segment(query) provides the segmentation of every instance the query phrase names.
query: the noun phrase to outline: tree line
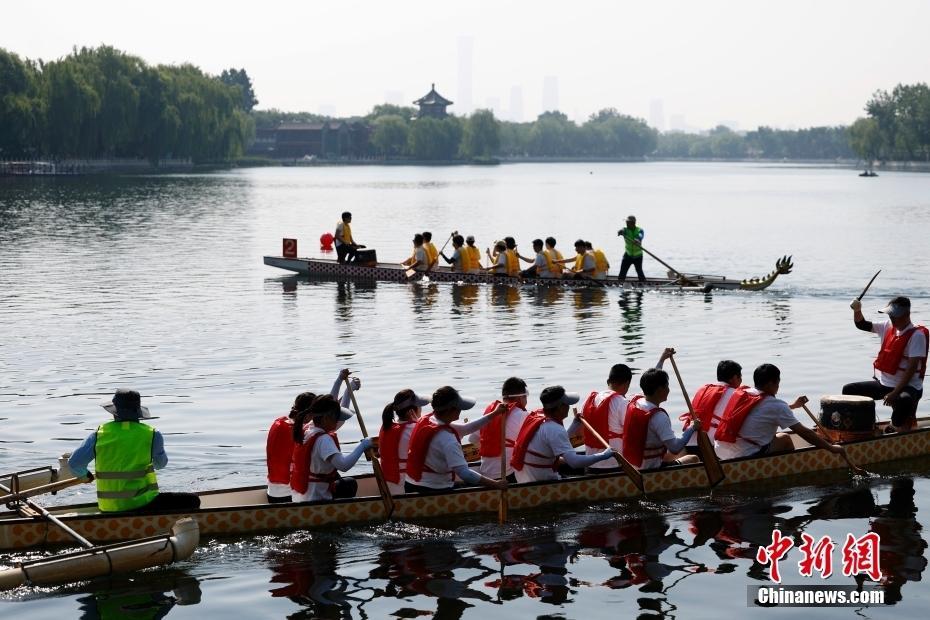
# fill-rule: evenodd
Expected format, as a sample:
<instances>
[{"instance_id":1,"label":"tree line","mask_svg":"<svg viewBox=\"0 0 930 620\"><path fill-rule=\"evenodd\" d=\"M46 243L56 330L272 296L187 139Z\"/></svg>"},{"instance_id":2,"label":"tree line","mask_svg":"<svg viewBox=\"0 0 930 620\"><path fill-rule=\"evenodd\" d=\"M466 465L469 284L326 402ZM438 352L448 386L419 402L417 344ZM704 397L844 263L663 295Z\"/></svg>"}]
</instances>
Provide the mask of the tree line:
<instances>
[{"instance_id":1,"label":"tree line","mask_svg":"<svg viewBox=\"0 0 930 620\"><path fill-rule=\"evenodd\" d=\"M881 89L875 93L866 105L867 117L857 119L849 128L851 146L861 158L871 162L875 160L914 161L930 161L930 89L924 82L911 85L898 84L890 93Z\"/></svg>"},{"instance_id":2,"label":"tree line","mask_svg":"<svg viewBox=\"0 0 930 620\"><path fill-rule=\"evenodd\" d=\"M227 161L240 155L253 134L253 122L248 113L257 102L245 71L233 69L212 77L191 64L149 66L141 59L107 46L76 49L65 57L49 62L29 60L0 48L0 158L143 158L154 162L169 158L189 158L196 162Z\"/></svg>"}]
</instances>

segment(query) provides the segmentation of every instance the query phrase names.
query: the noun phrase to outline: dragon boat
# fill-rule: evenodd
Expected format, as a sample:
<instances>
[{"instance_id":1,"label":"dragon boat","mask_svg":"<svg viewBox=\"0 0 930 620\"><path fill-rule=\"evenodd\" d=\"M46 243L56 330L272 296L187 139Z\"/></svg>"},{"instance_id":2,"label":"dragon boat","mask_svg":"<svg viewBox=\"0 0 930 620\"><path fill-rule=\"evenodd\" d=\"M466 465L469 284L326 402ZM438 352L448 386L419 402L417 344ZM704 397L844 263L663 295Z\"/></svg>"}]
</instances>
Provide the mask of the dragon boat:
<instances>
[{"instance_id":1,"label":"dragon boat","mask_svg":"<svg viewBox=\"0 0 930 620\"><path fill-rule=\"evenodd\" d=\"M723 276L688 273L675 274L670 272L666 278L647 278L643 283L633 278L621 283L614 273L604 280L582 280L568 279L503 277L485 273L471 274L454 271L442 265L428 272L414 272L397 263L376 262L363 264L357 263L342 264L332 259L287 257L283 256L263 256L265 265L308 276L334 280L369 280L391 282L412 282L421 281L471 284L530 285L573 287L621 287L641 289L710 291L715 289L756 291L768 288L779 276L791 273L793 264L790 256L783 256L776 261L775 269L761 278L734 279Z\"/></svg>"},{"instance_id":2,"label":"dragon boat","mask_svg":"<svg viewBox=\"0 0 930 620\"><path fill-rule=\"evenodd\" d=\"M201 509L191 512L120 515L101 513L93 503L52 507L49 512L86 538L99 543L113 543L164 531L179 519L189 517L196 522L202 535L241 535L383 521L387 519L414 520L439 517L447 519L465 515L497 514L502 491L479 488L462 488L435 495L412 494L393 496L394 512L388 515L373 475L358 476L358 498L320 502L267 504L264 485L201 492ZM641 493L628 476L619 472L569 477L561 480L510 485L506 493L509 510L529 510L557 504L613 501L636 497ZM719 486L742 484L785 484L789 476L823 473L848 468L842 456L811 446L794 434L795 452L721 461L725 477ZM844 443L850 459L862 465L930 455L930 419L922 418L912 432L882 434L882 424L876 427L873 435ZM0 550L12 551L70 542L66 534L42 518L11 511L0 512ZM709 480L701 463L642 472L646 495L706 493ZM57 473L49 467L47 477L48 481ZM43 484L43 480L33 479L34 484Z\"/></svg>"}]
</instances>

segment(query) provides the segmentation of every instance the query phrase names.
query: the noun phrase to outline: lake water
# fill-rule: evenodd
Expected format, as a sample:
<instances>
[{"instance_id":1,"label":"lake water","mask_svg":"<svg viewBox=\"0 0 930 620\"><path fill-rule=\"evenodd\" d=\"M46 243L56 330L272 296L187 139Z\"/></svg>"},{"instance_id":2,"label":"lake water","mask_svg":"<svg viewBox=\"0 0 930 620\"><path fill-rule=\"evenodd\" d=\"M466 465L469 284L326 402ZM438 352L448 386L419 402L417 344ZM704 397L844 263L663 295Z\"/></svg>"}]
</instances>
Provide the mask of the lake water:
<instances>
[{"instance_id":1,"label":"lake water","mask_svg":"<svg viewBox=\"0 0 930 620\"><path fill-rule=\"evenodd\" d=\"M930 293L930 175L891 173L864 180L850 170L739 164L515 164L495 167L269 168L213 174L116 178L0 179L0 473L51 464L108 417L98 405L120 386L140 390L166 440L171 465L159 474L162 489L208 489L263 483L265 431L302 390L326 391L342 366L355 370L363 382L357 397L370 431L377 428L382 406L404 386L426 394L448 382L483 403L494 399L504 378L516 374L528 381L533 406L542 387L558 383L582 393L601 388L611 365L622 361L640 370L653 364L664 346L674 346L689 390L713 379L717 360L729 356L749 370L766 361L782 368L781 396L837 394L844 382L869 378L877 340L854 329L848 304L878 268L883 270L863 303L868 317L897 293L911 296L916 320L928 320ZM792 609L747 609L746 587L768 583L765 571L752 560L757 545L770 543L772 527L842 540L846 533L882 532L887 606L858 610L863 617L924 617L930 590L921 580L926 563L922 527L930 512L930 461L924 459L884 468L885 477L851 481L845 474L768 491L740 489L662 502L632 502L514 515L505 527L476 520L413 525L395 522L367 527L207 541L190 561L140 575L52 589L26 589L0 595L0 615L22 618L72 617L271 618L475 618L738 617L747 612L785 617ZM297 237L300 256L320 256L318 238L333 228L343 210L353 211L353 234L386 261L408 257L413 233L431 229L439 247L453 229L476 236L481 247L510 234L527 256L532 238L554 235L566 255L579 236L605 249L615 272L622 250L616 231L631 212L646 231L644 246L678 269L741 278L766 274L781 255L793 254L796 269L763 292L676 293L384 283L339 283L295 278L261 264L263 254L280 254L282 237ZM822 584L799 576L796 549L783 566L787 583ZM92 490L65 491L49 503L90 500ZM818 617L849 617L855 609L814 610ZM344 442L357 441L361 434L352 422L339 433ZM681 394L673 388L669 411L685 410ZM665 268L646 257L647 274L661 275ZM854 580L835 574L826 583L849 586ZM0 565L22 556L0 555Z\"/></svg>"}]
</instances>

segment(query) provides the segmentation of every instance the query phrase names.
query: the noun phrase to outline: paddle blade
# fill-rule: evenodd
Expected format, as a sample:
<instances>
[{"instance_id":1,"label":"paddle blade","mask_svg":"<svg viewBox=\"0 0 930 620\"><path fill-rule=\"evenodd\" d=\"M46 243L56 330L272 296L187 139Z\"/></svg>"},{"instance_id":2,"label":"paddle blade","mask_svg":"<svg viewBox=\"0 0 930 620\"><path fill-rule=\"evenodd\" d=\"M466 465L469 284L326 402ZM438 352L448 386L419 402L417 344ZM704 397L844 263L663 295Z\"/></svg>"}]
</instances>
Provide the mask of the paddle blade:
<instances>
[{"instance_id":1,"label":"paddle blade","mask_svg":"<svg viewBox=\"0 0 930 620\"><path fill-rule=\"evenodd\" d=\"M710 486L713 487L720 483L725 477L722 467L706 432L699 430L697 441L702 461L704 464Z\"/></svg>"},{"instance_id":2,"label":"paddle blade","mask_svg":"<svg viewBox=\"0 0 930 620\"><path fill-rule=\"evenodd\" d=\"M507 522L508 516L507 489L502 489L501 492L499 506L499 523L503 524Z\"/></svg>"},{"instance_id":3,"label":"paddle blade","mask_svg":"<svg viewBox=\"0 0 930 620\"><path fill-rule=\"evenodd\" d=\"M644 481L641 472L626 459L622 456L618 454L614 454L617 462L641 493L645 494Z\"/></svg>"}]
</instances>

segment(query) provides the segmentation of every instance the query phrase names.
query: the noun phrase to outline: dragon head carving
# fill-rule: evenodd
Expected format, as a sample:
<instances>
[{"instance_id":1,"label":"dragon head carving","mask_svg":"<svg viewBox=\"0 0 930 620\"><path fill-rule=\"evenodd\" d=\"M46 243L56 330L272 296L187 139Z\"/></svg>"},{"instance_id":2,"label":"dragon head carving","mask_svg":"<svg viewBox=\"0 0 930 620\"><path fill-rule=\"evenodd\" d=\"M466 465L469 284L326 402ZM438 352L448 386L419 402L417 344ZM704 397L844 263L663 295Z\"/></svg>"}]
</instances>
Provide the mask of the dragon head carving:
<instances>
[{"instance_id":1,"label":"dragon head carving","mask_svg":"<svg viewBox=\"0 0 930 620\"><path fill-rule=\"evenodd\" d=\"M779 275L790 274L793 268L792 255L786 255L777 260L775 268L772 272L761 278L753 278L742 280L739 285L742 290L761 290L769 287Z\"/></svg>"}]
</instances>

